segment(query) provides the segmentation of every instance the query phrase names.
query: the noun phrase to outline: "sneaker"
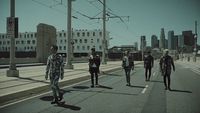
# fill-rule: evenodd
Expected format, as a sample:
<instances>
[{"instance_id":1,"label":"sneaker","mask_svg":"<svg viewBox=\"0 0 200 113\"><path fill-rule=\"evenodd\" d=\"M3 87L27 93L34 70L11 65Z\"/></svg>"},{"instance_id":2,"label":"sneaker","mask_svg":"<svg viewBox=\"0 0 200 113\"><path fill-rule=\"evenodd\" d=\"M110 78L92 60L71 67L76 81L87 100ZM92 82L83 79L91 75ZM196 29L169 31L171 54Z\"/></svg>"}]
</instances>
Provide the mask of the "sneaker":
<instances>
[{"instance_id":1,"label":"sneaker","mask_svg":"<svg viewBox=\"0 0 200 113\"><path fill-rule=\"evenodd\" d=\"M57 100L53 100L51 103L51 104L55 104L59 102Z\"/></svg>"},{"instance_id":2,"label":"sneaker","mask_svg":"<svg viewBox=\"0 0 200 113\"><path fill-rule=\"evenodd\" d=\"M64 93L61 93L60 91L58 101L61 101L63 98Z\"/></svg>"},{"instance_id":3,"label":"sneaker","mask_svg":"<svg viewBox=\"0 0 200 113\"><path fill-rule=\"evenodd\" d=\"M94 85L91 85L91 88L94 88Z\"/></svg>"}]
</instances>

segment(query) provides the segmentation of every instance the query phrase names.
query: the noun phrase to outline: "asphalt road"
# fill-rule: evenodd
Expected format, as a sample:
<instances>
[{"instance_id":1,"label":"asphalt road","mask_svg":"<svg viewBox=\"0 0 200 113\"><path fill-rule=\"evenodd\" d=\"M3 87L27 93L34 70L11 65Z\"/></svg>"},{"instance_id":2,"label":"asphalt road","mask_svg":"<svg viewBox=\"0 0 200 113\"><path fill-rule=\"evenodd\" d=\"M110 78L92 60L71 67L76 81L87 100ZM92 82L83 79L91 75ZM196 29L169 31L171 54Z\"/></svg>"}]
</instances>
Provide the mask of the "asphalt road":
<instances>
[{"instance_id":1,"label":"asphalt road","mask_svg":"<svg viewBox=\"0 0 200 113\"><path fill-rule=\"evenodd\" d=\"M50 103L52 99L51 92L39 95L35 97L31 97L23 101L3 107L0 110L1 113L200 113L200 73L195 73L188 68L184 68L184 66L176 63L176 71L172 73L171 77L172 81L172 86L171 84L172 91L165 91L162 77L159 72L158 67L158 62L155 62L155 67L153 68L151 80L150 82L146 82L144 76L144 70L142 65L137 65L134 72L131 75L131 86L126 86L125 78L123 70L119 69L120 70L110 73L105 73L105 75L101 75L101 78L99 79L100 87L90 88L90 80L68 86L62 88L65 93L64 96L65 103L58 105L53 105Z\"/></svg>"}]
</instances>

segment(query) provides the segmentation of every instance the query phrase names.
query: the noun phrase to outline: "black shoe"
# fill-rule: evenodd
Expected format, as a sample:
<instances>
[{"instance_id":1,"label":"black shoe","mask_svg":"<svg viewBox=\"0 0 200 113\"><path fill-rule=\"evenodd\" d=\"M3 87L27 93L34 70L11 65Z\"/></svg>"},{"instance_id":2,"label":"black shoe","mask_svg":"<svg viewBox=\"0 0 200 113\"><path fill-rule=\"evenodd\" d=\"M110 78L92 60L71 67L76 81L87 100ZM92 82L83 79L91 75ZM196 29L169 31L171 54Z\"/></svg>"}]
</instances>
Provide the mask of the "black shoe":
<instances>
[{"instance_id":1,"label":"black shoe","mask_svg":"<svg viewBox=\"0 0 200 113\"><path fill-rule=\"evenodd\" d=\"M91 88L94 88L94 85L91 85Z\"/></svg>"},{"instance_id":2,"label":"black shoe","mask_svg":"<svg viewBox=\"0 0 200 113\"><path fill-rule=\"evenodd\" d=\"M165 90L168 90L167 86L166 88L165 86Z\"/></svg>"},{"instance_id":3,"label":"black shoe","mask_svg":"<svg viewBox=\"0 0 200 113\"><path fill-rule=\"evenodd\" d=\"M171 89L172 88L168 87L169 91L171 91Z\"/></svg>"},{"instance_id":4,"label":"black shoe","mask_svg":"<svg viewBox=\"0 0 200 113\"><path fill-rule=\"evenodd\" d=\"M63 98L64 93L59 92L61 93L59 93L59 97L58 101L61 101Z\"/></svg>"},{"instance_id":5,"label":"black shoe","mask_svg":"<svg viewBox=\"0 0 200 113\"><path fill-rule=\"evenodd\" d=\"M56 100L54 100L50 103L53 104L57 104L59 102Z\"/></svg>"}]
</instances>

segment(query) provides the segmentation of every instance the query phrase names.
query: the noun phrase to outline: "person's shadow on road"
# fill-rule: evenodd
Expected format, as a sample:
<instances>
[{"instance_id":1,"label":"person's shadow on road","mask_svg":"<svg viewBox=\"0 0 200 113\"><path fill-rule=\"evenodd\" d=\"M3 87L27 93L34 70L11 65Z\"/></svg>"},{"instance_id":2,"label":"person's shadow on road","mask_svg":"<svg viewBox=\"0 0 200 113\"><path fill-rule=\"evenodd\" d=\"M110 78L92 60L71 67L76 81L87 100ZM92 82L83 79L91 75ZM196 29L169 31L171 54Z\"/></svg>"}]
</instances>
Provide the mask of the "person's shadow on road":
<instances>
[{"instance_id":1,"label":"person's shadow on road","mask_svg":"<svg viewBox=\"0 0 200 113\"><path fill-rule=\"evenodd\" d=\"M170 91L174 92L178 92L187 93L193 93L191 91L183 90L171 89Z\"/></svg>"},{"instance_id":2,"label":"person's shadow on road","mask_svg":"<svg viewBox=\"0 0 200 113\"><path fill-rule=\"evenodd\" d=\"M56 105L54 106L59 107L61 107L66 108L72 110L77 111L81 110L81 107L76 106L67 104L65 102L61 102Z\"/></svg>"},{"instance_id":3,"label":"person's shadow on road","mask_svg":"<svg viewBox=\"0 0 200 113\"><path fill-rule=\"evenodd\" d=\"M63 102L60 102L54 106L59 107L61 107L69 109L76 111L78 111L82 108L77 106L66 104L64 100ZM52 101L53 100L53 96L46 96L39 98L44 101Z\"/></svg>"}]
</instances>

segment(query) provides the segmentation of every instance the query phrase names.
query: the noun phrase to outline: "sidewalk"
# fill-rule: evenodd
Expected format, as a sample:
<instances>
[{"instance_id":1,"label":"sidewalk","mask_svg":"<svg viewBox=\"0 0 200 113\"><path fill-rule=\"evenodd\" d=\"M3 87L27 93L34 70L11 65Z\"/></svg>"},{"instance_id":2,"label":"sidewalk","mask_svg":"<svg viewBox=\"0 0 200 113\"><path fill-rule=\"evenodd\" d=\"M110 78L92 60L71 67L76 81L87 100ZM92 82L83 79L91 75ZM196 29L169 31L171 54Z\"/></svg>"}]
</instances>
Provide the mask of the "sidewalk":
<instances>
[{"instance_id":1,"label":"sidewalk","mask_svg":"<svg viewBox=\"0 0 200 113\"><path fill-rule=\"evenodd\" d=\"M45 70L46 66L33 66L29 67L21 67L17 68L19 71L19 77L7 77L6 74L6 70L9 70L7 69L0 69L0 106L10 101L24 97L41 93L45 92L50 90L49 85L49 80L45 80ZM85 80L89 79L90 77L90 75L88 71L88 63L75 63L73 64L75 69L71 70L67 69L65 69L64 79L60 81L60 84L59 84L61 87L75 83ZM101 73L105 73L113 71L118 69L121 68L121 61L110 61L105 65L101 65L100 68ZM136 61L135 64L141 63L140 62L140 61Z\"/></svg>"},{"instance_id":2,"label":"sidewalk","mask_svg":"<svg viewBox=\"0 0 200 113\"><path fill-rule=\"evenodd\" d=\"M177 60L177 64L178 63L182 65L186 68L189 68L194 72L198 74L200 74L200 59L199 59L195 62L192 60L188 61L184 59L185 60Z\"/></svg>"}]
</instances>

